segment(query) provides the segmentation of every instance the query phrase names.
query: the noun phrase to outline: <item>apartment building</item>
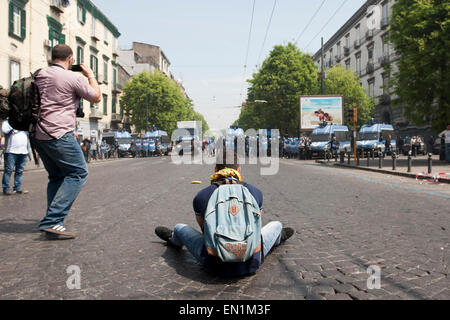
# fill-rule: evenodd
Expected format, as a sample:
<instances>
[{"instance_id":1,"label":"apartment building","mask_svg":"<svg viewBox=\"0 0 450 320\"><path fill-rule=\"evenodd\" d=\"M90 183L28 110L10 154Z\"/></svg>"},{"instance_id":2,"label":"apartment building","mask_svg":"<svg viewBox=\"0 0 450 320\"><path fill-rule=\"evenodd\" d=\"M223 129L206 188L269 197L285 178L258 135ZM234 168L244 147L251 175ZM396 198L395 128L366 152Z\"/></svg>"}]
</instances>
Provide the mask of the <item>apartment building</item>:
<instances>
[{"instance_id":1,"label":"apartment building","mask_svg":"<svg viewBox=\"0 0 450 320\"><path fill-rule=\"evenodd\" d=\"M121 34L109 19L89 0L0 0L0 11L4 16L0 24L0 40L3 45L0 48L0 69L9 71L0 73L0 85L8 87L17 79L28 76L37 69L47 66L51 58L51 50L55 45L63 43L68 44L73 50L76 63L84 63L91 67L96 74L102 93L102 100L99 104L93 105L85 101L81 102L86 118L77 118L78 133L84 137L88 136L100 139L103 131L123 127L123 112L119 105L121 89L118 85L118 71L120 67L118 60L118 38Z\"/></svg>"},{"instance_id":2,"label":"apartment building","mask_svg":"<svg viewBox=\"0 0 450 320\"><path fill-rule=\"evenodd\" d=\"M392 107L391 100L395 97L388 89L387 85L392 74L397 71L396 62L399 57L396 53L394 47L390 44L388 28L392 11L393 1L383 0L368 0L324 45L324 69L330 68L338 64L355 71L359 77L361 85L375 102L374 118L381 122L393 124L399 134L405 133L410 130L418 132L422 130L409 124L403 114L403 109L399 107ZM321 67L321 49L313 57L316 64ZM386 67L390 65L391 71Z\"/></svg>"},{"instance_id":3,"label":"apartment building","mask_svg":"<svg viewBox=\"0 0 450 320\"><path fill-rule=\"evenodd\" d=\"M158 46L137 42L133 42L132 49L119 49L119 62L130 75L135 75L145 71L149 71L158 70L176 82L185 97L188 97L182 83L174 78L170 70L170 62L162 49Z\"/></svg>"}]
</instances>

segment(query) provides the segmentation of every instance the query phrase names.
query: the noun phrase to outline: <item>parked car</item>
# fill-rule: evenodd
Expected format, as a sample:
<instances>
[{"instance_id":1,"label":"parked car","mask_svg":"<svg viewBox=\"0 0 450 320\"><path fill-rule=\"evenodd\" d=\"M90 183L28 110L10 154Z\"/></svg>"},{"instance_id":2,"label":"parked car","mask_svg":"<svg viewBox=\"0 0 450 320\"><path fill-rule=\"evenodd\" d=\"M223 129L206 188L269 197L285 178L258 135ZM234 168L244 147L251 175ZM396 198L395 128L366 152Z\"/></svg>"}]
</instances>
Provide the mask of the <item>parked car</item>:
<instances>
[{"instance_id":1,"label":"parked car","mask_svg":"<svg viewBox=\"0 0 450 320\"><path fill-rule=\"evenodd\" d=\"M435 155L439 155L440 153L441 143L441 139L438 137L435 141L433 145L432 153Z\"/></svg>"}]
</instances>

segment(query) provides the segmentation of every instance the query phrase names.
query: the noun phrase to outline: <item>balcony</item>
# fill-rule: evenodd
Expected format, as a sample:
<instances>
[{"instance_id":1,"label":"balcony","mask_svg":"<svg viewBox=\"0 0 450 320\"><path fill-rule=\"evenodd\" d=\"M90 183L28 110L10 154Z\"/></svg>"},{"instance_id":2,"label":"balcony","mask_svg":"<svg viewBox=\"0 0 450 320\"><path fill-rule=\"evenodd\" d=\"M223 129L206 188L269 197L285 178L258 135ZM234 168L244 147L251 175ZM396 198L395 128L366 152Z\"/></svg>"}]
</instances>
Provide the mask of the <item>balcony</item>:
<instances>
[{"instance_id":1,"label":"balcony","mask_svg":"<svg viewBox=\"0 0 450 320\"><path fill-rule=\"evenodd\" d=\"M101 119L103 118L103 114L99 109L95 108L90 108L90 111L89 118L94 119Z\"/></svg>"},{"instance_id":2,"label":"balcony","mask_svg":"<svg viewBox=\"0 0 450 320\"><path fill-rule=\"evenodd\" d=\"M374 31L372 30L367 30L366 35L366 39L368 40L372 39L374 35Z\"/></svg>"},{"instance_id":3,"label":"balcony","mask_svg":"<svg viewBox=\"0 0 450 320\"><path fill-rule=\"evenodd\" d=\"M354 43L354 48L356 49L360 47L361 43L361 41L359 40L355 40Z\"/></svg>"},{"instance_id":4,"label":"balcony","mask_svg":"<svg viewBox=\"0 0 450 320\"><path fill-rule=\"evenodd\" d=\"M60 0L51 0L50 3L50 8L55 11L59 14L64 13L64 8L67 6L64 1Z\"/></svg>"},{"instance_id":5,"label":"balcony","mask_svg":"<svg viewBox=\"0 0 450 320\"><path fill-rule=\"evenodd\" d=\"M391 98L389 94L385 94L385 93L380 96L379 97L379 103L385 105L389 104L391 102Z\"/></svg>"},{"instance_id":6,"label":"balcony","mask_svg":"<svg viewBox=\"0 0 450 320\"><path fill-rule=\"evenodd\" d=\"M384 67L389 64L390 60L390 58L388 54L383 54L382 56L378 58L379 64L383 67Z\"/></svg>"},{"instance_id":7,"label":"balcony","mask_svg":"<svg viewBox=\"0 0 450 320\"><path fill-rule=\"evenodd\" d=\"M123 118L123 116L119 114L113 113L111 116L111 122L120 122L118 123L122 122Z\"/></svg>"},{"instance_id":8,"label":"balcony","mask_svg":"<svg viewBox=\"0 0 450 320\"><path fill-rule=\"evenodd\" d=\"M344 55L347 56L350 54L350 47L345 46L344 49Z\"/></svg>"},{"instance_id":9,"label":"balcony","mask_svg":"<svg viewBox=\"0 0 450 320\"><path fill-rule=\"evenodd\" d=\"M366 66L366 73L368 74L372 74L374 71L374 63L372 62L368 62Z\"/></svg>"},{"instance_id":10,"label":"balcony","mask_svg":"<svg viewBox=\"0 0 450 320\"><path fill-rule=\"evenodd\" d=\"M384 29L388 27L389 25L389 17L383 17L381 20L381 29Z\"/></svg>"},{"instance_id":11,"label":"balcony","mask_svg":"<svg viewBox=\"0 0 450 320\"><path fill-rule=\"evenodd\" d=\"M337 54L335 57L336 62L340 62L342 59L342 54Z\"/></svg>"}]
</instances>

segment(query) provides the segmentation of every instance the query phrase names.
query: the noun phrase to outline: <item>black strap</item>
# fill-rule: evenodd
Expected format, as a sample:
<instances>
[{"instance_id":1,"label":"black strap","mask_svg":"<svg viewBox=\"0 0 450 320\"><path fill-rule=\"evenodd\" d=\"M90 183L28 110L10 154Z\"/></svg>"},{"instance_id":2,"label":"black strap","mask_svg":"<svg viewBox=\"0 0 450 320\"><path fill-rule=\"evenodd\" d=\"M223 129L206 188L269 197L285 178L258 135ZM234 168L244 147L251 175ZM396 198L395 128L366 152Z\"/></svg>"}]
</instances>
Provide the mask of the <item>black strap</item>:
<instances>
[{"instance_id":1,"label":"black strap","mask_svg":"<svg viewBox=\"0 0 450 320\"><path fill-rule=\"evenodd\" d=\"M66 70L64 67L58 64L51 63L50 66L55 66L63 69Z\"/></svg>"}]
</instances>

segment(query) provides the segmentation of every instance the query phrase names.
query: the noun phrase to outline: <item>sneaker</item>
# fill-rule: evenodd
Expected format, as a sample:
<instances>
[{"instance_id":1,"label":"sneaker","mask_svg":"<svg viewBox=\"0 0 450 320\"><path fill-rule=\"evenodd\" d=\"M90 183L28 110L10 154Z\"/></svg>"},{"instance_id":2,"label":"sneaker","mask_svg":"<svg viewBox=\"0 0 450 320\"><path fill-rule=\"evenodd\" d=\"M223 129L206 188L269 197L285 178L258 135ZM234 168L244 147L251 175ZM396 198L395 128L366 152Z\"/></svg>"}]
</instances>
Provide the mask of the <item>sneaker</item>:
<instances>
[{"instance_id":1,"label":"sneaker","mask_svg":"<svg viewBox=\"0 0 450 320\"><path fill-rule=\"evenodd\" d=\"M11 190L7 189L3 189L3 194L7 196L13 195L14 194Z\"/></svg>"},{"instance_id":2,"label":"sneaker","mask_svg":"<svg viewBox=\"0 0 450 320\"><path fill-rule=\"evenodd\" d=\"M283 228L281 234L281 242L283 242L290 238L294 233L295 232L294 229L287 227L288 228Z\"/></svg>"},{"instance_id":3,"label":"sneaker","mask_svg":"<svg viewBox=\"0 0 450 320\"><path fill-rule=\"evenodd\" d=\"M170 239L172 235L173 231L165 227L160 226L155 229L155 231L156 235L163 240L169 242Z\"/></svg>"},{"instance_id":4,"label":"sneaker","mask_svg":"<svg viewBox=\"0 0 450 320\"><path fill-rule=\"evenodd\" d=\"M15 191L14 192L14 193L19 194L27 194L30 192L26 190L17 190Z\"/></svg>"},{"instance_id":5,"label":"sneaker","mask_svg":"<svg viewBox=\"0 0 450 320\"><path fill-rule=\"evenodd\" d=\"M51 228L47 228L40 231L46 232L45 233L46 237L50 240L64 240L73 239L77 236L74 233L68 232L66 228L64 226L60 225L56 225Z\"/></svg>"}]
</instances>

